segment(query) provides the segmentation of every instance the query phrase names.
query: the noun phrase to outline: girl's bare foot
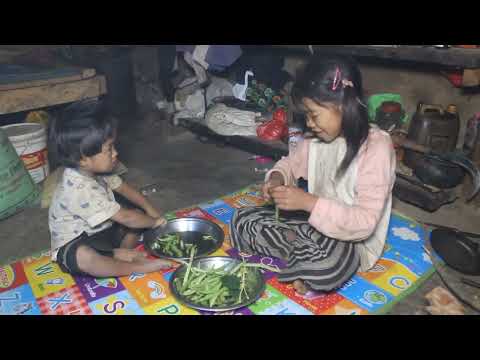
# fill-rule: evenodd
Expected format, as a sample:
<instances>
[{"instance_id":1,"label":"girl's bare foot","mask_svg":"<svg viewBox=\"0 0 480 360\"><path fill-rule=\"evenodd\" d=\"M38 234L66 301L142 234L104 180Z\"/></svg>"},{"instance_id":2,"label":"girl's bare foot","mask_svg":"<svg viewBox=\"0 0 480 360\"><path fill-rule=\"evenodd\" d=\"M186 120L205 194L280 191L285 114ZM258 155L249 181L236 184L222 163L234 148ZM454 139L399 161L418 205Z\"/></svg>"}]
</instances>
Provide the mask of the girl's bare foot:
<instances>
[{"instance_id":1,"label":"girl's bare foot","mask_svg":"<svg viewBox=\"0 0 480 360\"><path fill-rule=\"evenodd\" d=\"M113 250L115 259L128 262L135 262L143 259L146 258L147 254L145 253L130 249L120 248Z\"/></svg>"},{"instance_id":2,"label":"girl's bare foot","mask_svg":"<svg viewBox=\"0 0 480 360\"><path fill-rule=\"evenodd\" d=\"M298 294L302 295L306 295L309 291L309 290L305 284L302 280L297 280L293 282L293 286Z\"/></svg>"},{"instance_id":3,"label":"girl's bare foot","mask_svg":"<svg viewBox=\"0 0 480 360\"><path fill-rule=\"evenodd\" d=\"M286 231L286 236L288 241L292 242L295 241L296 237L296 233L294 231L290 230Z\"/></svg>"}]
</instances>

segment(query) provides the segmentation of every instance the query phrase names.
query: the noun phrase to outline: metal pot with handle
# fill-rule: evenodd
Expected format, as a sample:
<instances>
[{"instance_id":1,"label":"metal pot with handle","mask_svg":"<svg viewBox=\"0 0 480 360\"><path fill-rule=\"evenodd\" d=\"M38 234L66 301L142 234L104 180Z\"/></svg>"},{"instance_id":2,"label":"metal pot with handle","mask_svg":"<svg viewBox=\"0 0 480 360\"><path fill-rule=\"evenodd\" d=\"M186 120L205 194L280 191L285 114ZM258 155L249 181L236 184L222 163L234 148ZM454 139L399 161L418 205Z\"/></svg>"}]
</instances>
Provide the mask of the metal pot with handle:
<instances>
[{"instance_id":1,"label":"metal pot with handle","mask_svg":"<svg viewBox=\"0 0 480 360\"><path fill-rule=\"evenodd\" d=\"M414 169L414 173L424 184L436 187L440 189L451 189L461 184L465 176L465 171L459 166L441 159L439 157L431 155L424 155L423 158L419 159Z\"/></svg>"}]
</instances>

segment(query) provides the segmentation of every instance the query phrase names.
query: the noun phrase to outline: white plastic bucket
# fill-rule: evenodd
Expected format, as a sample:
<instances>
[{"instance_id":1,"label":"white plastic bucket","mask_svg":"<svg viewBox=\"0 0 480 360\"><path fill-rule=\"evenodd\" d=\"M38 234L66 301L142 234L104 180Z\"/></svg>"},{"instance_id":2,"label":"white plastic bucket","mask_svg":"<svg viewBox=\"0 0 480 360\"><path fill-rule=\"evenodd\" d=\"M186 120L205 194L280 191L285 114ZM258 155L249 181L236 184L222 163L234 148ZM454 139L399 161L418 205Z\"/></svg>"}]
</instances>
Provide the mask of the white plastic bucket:
<instances>
[{"instance_id":1,"label":"white plastic bucket","mask_svg":"<svg viewBox=\"0 0 480 360\"><path fill-rule=\"evenodd\" d=\"M2 127L16 151L22 160L33 179L37 184L43 181L49 174L49 169L47 147L47 135L45 127L43 125L34 123L23 123L21 124L15 124Z\"/></svg>"}]
</instances>

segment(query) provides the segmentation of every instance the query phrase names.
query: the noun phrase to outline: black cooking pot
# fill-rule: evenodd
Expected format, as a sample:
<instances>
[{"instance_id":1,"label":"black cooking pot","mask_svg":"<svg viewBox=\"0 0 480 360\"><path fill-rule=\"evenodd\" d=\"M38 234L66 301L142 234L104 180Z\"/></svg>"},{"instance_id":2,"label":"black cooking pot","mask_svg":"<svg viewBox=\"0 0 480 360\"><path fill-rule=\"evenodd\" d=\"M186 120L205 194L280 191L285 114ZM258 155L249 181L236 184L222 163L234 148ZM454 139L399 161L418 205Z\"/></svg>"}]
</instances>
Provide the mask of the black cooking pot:
<instances>
[{"instance_id":1,"label":"black cooking pot","mask_svg":"<svg viewBox=\"0 0 480 360\"><path fill-rule=\"evenodd\" d=\"M414 173L424 184L433 186L442 189L451 189L461 184L465 176L465 172L459 165L444 161L434 156L426 155L418 161L414 169Z\"/></svg>"},{"instance_id":2,"label":"black cooking pot","mask_svg":"<svg viewBox=\"0 0 480 360\"><path fill-rule=\"evenodd\" d=\"M382 105L378 109L376 115L375 121L380 128L387 131L393 128L401 128L402 119L404 118L405 114L400 104L396 102L391 102L387 101L382 103Z\"/></svg>"},{"instance_id":3,"label":"black cooking pot","mask_svg":"<svg viewBox=\"0 0 480 360\"><path fill-rule=\"evenodd\" d=\"M476 276L480 275L480 248L478 243L472 240L461 233L456 231L444 229L437 229L431 232L431 243L432 247L445 262L447 265L464 274Z\"/></svg>"}]
</instances>

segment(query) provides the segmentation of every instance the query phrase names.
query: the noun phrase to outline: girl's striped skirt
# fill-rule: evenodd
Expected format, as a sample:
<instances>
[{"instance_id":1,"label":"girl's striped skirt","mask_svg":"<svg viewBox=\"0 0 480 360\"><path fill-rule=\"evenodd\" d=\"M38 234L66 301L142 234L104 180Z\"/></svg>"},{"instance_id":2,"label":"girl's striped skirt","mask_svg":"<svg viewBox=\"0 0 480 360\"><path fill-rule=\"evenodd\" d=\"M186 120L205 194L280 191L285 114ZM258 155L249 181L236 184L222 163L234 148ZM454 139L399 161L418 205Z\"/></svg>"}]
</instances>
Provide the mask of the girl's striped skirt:
<instances>
[{"instance_id":1,"label":"girl's striped skirt","mask_svg":"<svg viewBox=\"0 0 480 360\"><path fill-rule=\"evenodd\" d=\"M287 266L279 275L278 280L284 282L292 282L296 280L303 280L305 284L313 290L327 292L340 288L346 282L357 272L360 264L360 259L354 243L341 241L329 238L320 233L309 224L306 217L302 219L293 219L276 221L274 209L267 207L256 207L236 210L230 225L230 233L232 246L243 252L281 258L287 261Z\"/></svg>"}]
</instances>

